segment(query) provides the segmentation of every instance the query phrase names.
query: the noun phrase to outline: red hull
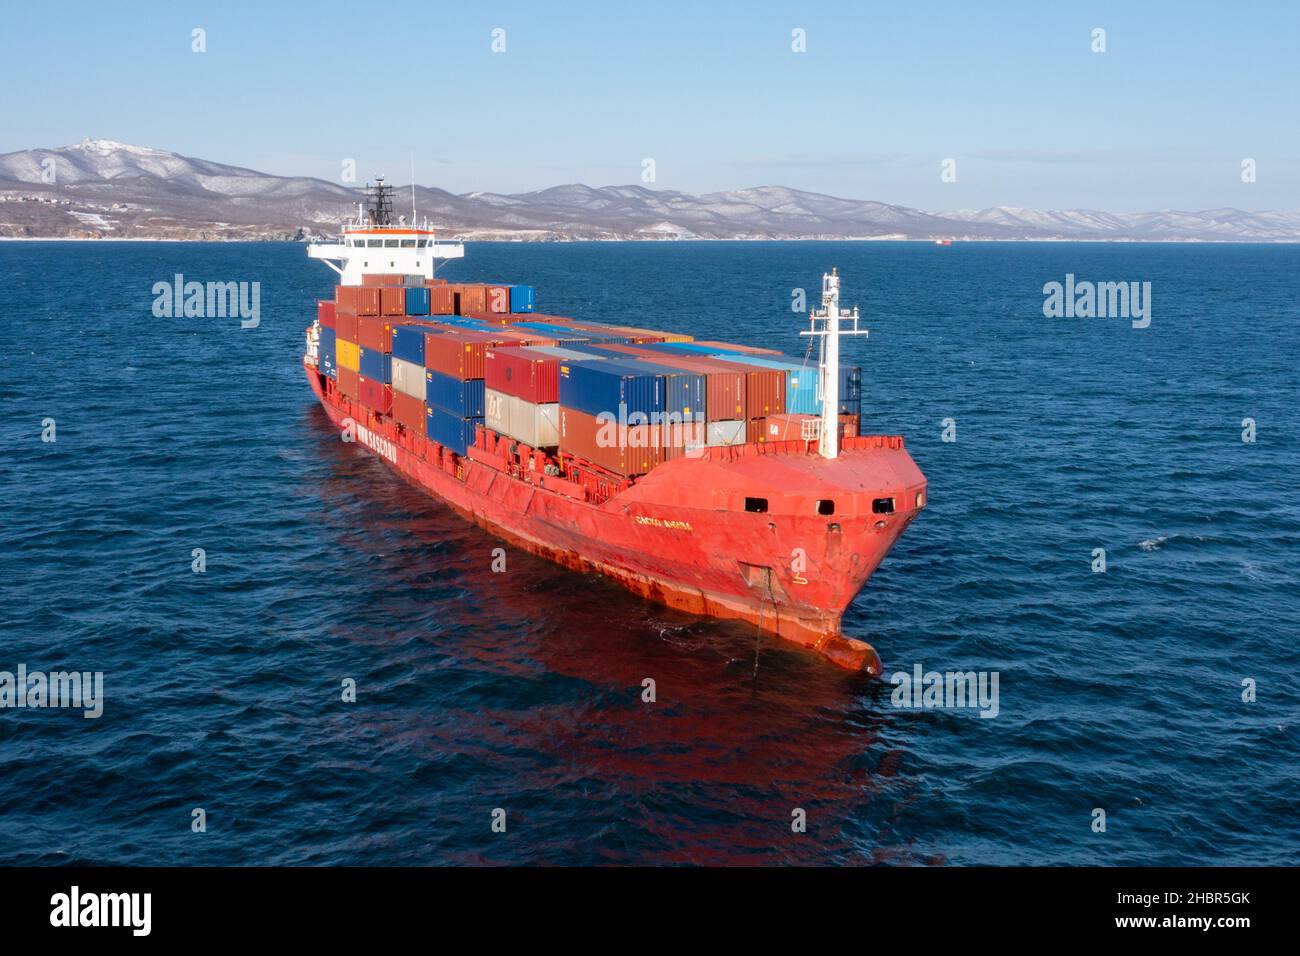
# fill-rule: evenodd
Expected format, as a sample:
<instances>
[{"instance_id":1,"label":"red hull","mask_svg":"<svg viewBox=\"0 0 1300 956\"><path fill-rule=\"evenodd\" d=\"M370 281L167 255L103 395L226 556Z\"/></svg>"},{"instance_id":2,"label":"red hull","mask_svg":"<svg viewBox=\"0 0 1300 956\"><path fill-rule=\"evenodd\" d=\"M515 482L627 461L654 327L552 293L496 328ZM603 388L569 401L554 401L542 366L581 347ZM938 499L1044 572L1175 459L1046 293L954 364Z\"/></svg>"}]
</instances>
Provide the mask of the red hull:
<instances>
[{"instance_id":1,"label":"red hull","mask_svg":"<svg viewBox=\"0 0 1300 956\"><path fill-rule=\"evenodd\" d=\"M653 601L696 614L753 621L759 628L818 651L842 667L881 674L880 658L870 644L839 634L842 613L925 502L926 480L897 437L868 436L846 439L840 457L829 461L809 453L806 441L705 449L700 456L671 459L601 504L589 502L580 484L534 472L510 475L504 460L472 447L465 458L452 457L437 445L342 396L312 365L305 366L310 385L336 426L355 421L357 439L407 478L473 521L515 545L573 569L598 572ZM766 512L746 511L746 499L766 498ZM872 503L892 498L893 513L875 513ZM818 501L833 502L834 514L819 513Z\"/></svg>"}]
</instances>

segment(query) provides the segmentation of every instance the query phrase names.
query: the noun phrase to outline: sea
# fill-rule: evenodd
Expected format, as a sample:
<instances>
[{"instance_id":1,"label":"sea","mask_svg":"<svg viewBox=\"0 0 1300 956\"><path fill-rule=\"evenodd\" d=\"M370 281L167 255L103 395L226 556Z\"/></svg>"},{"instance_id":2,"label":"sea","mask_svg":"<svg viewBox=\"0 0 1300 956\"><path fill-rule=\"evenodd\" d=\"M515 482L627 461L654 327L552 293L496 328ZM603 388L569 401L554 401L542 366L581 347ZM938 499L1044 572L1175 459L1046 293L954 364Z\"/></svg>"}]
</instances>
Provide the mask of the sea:
<instances>
[{"instance_id":1,"label":"sea","mask_svg":"<svg viewBox=\"0 0 1300 956\"><path fill-rule=\"evenodd\" d=\"M442 276L535 284L539 310L805 353L806 312L833 266L870 335L844 341L845 360L862 367L864 432L901 435L929 481L928 504L850 607L843 629L880 650L883 678L849 673L741 623L704 620L649 604L608 583L506 548L506 571L493 571L495 539L399 478L361 445L343 443L313 399L301 366L305 330L334 277L295 243L0 242L0 436L0 704L5 672L102 674L98 717L75 707L0 707L0 863L35 865L1251 865L1300 863L1300 407L1300 247L1292 245L1091 243L683 242L648 243L471 243ZM159 291L182 281L246 283L257 295L257 321L169 314ZM1044 314L1052 283L1139 283L1146 317ZM997 689L996 706L901 694L902 676L975 672Z\"/></svg>"}]
</instances>

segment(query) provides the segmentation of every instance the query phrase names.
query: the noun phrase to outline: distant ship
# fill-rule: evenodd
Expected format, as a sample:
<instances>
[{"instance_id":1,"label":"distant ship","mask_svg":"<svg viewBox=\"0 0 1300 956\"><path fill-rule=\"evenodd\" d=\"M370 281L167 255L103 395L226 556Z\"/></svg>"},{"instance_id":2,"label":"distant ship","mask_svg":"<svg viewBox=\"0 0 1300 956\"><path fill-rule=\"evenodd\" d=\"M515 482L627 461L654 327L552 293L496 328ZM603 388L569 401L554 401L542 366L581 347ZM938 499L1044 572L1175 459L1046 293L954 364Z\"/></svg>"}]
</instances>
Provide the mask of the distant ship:
<instances>
[{"instance_id":1,"label":"distant ship","mask_svg":"<svg viewBox=\"0 0 1300 956\"><path fill-rule=\"evenodd\" d=\"M334 242L309 244L308 253L340 274L334 301L319 301L303 360L309 384L334 424L416 485L503 540L575 570L602 574L651 601L700 615L741 620L820 653L842 667L881 674L881 660L872 645L841 633L841 615L926 502L927 481L897 436L859 435L860 375L839 362L841 335L860 334L857 311L840 310L837 271L823 276L822 308L812 312L807 334L822 344L816 366L773 351L628 326L607 326L536 312L530 285L450 284L434 276L438 263L465 255L459 242L439 242L433 229L392 222L391 191L380 179L367 206Z\"/></svg>"}]
</instances>

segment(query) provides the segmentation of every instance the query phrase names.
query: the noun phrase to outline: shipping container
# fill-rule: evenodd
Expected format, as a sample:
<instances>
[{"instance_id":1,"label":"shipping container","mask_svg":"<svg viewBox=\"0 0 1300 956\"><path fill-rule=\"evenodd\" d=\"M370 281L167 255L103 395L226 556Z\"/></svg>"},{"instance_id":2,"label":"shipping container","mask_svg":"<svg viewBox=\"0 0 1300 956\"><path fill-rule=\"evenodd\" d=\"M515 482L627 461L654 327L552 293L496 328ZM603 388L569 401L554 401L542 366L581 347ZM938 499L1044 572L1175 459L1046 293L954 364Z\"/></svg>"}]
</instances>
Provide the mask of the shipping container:
<instances>
[{"instance_id":1,"label":"shipping container","mask_svg":"<svg viewBox=\"0 0 1300 956\"><path fill-rule=\"evenodd\" d=\"M425 368L462 380L484 378L484 354L487 349L498 344L499 340L491 335L469 330L451 331L453 332L427 334L425 341Z\"/></svg>"},{"instance_id":2,"label":"shipping container","mask_svg":"<svg viewBox=\"0 0 1300 956\"><path fill-rule=\"evenodd\" d=\"M664 411L663 377L653 372L641 371L621 366L617 367L608 360L584 360L559 363L559 401L561 405L593 416L605 411L620 416L620 407L624 407L626 415L641 414L648 416Z\"/></svg>"},{"instance_id":3,"label":"shipping container","mask_svg":"<svg viewBox=\"0 0 1300 956\"><path fill-rule=\"evenodd\" d=\"M483 313L488 311L486 300L486 287L482 285L466 284L458 284L451 287L455 293L455 310L456 314L475 313Z\"/></svg>"},{"instance_id":4,"label":"shipping container","mask_svg":"<svg viewBox=\"0 0 1300 956\"><path fill-rule=\"evenodd\" d=\"M705 379L706 403L705 413L708 420L732 420L745 418L747 414L745 389L746 375L737 368L729 366L708 356L685 356L671 355L664 352L653 352L635 345L614 345L602 348L607 352L636 356L655 363L704 375Z\"/></svg>"},{"instance_id":5,"label":"shipping container","mask_svg":"<svg viewBox=\"0 0 1300 956\"><path fill-rule=\"evenodd\" d=\"M702 420L674 422L664 425L660 432L660 438L663 449L663 460L667 461L694 453L705 446L707 437L706 423Z\"/></svg>"},{"instance_id":6,"label":"shipping container","mask_svg":"<svg viewBox=\"0 0 1300 956\"><path fill-rule=\"evenodd\" d=\"M482 418L465 419L452 412L433 406L427 406L426 411L426 437L431 440L460 455L465 455L468 447L474 443L475 435L475 426L484 423Z\"/></svg>"},{"instance_id":7,"label":"shipping container","mask_svg":"<svg viewBox=\"0 0 1300 956\"><path fill-rule=\"evenodd\" d=\"M711 447L744 444L747 438L746 420L715 420L707 423L706 444Z\"/></svg>"},{"instance_id":8,"label":"shipping container","mask_svg":"<svg viewBox=\"0 0 1300 956\"><path fill-rule=\"evenodd\" d=\"M559 408L560 430L559 447L562 452L582 458L617 475L630 476L647 473L663 461L663 450L660 446L656 428L646 425L620 428L616 422L600 421L594 416L561 404Z\"/></svg>"},{"instance_id":9,"label":"shipping container","mask_svg":"<svg viewBox=\"0 0 1300 956\"><path fill-rule=\"evenodd\" d=\"M335 318L335 329L339 339L356 343L358 339L358 334L360 317L351 312L337 311Z\"/></svg>"},{"instance_id":10,"label":"shipping container","mask_svg":"<svg viewBox=\"0 0 1300 956\"><path fill-rule=\"evenodd\" d=\"M519 397L488 388L485 392L485 426L533 448L552 449L559 445L559 406L555 403L533 403Z\"/></svg>"},{"instance_id":11,"label":"shipping container","mask_svg":"<svg viewBox=\"0 0 1300 956\"><path fill-rule=\"evenodd\" d=\"M743 356L733 356L729 358L713 357L709 361L723 368L738 371L745 376L745 398L746 412L744 417L748 419L758 419L770 414L778 414L786 412L786 389L785 374L780 369L770 369L743 363Z\"/></svg>"},{"instance_id":12,"label":"shipping container","mask_svg":"<svg viewBox=\"0 0 1300 956\"><path fill-rule=\"evenodd\" d=\"M455 288L450 285L442 285L438 286L430 286L429 315L454 315L456 308Z\"/></svg>"},{"instance_id":13,"label":"shipping container","mask_svg":"<svg viewBox=\"0 0 1300 956\"><path fill-rule=\"evenodd\" d=\"M510 291L509 312L514 313L533 313L535 309L535 294L534 287L530 285L512 285Z\"/></svg>"},{"instance_id":14,"label":"shipping container","mask_svg":"<svg viewBox=\"0 0 1300 956\"><path fill-rule=\"evenodd\" d=\"M390 414L392 403L392 390L390 385L361 375L358 381L358 390L361 403L376 412L382 414Z\"/></svg>"},{"instance_id":15,"label":"shipping container","mask_svg":"<svg viewBox=\"0 0 1300 956\"><path fill-rule=\"evenodd\" d=\"M379 352L391 352L391 334L392 326L390 320L386 317L360 316L358 322L357 343L363 348Z\"/></svg>"},{"instance_id":16,"label":"shipping container","mask_svg":"<svg viewBox=\"0 0 1300 956\"><path fill-rule=\"evenodd\" d=\"M391 361L391 383L395 391L424 401L426 392L426 371L423 366L392 356Z\"/></svg>"},{"instance_id":17,"label":"shipping container","mask_svg":"<svg viewBox=\"0 0 1300 956\"><path fill-rule=\"evenodd\" d=\"M360 350L356 343L347 341L340 337L336 341L336 360L339 368L355 373L359 371Z\"/></svg>"},{"instance_id":18,"label":"shipping container","mask_svg":"<svg viewBox=\"0 0 1300 956\"><path fill-rule=\"evenodd\" d=\"M785 374L785 412L793 414L817 414L820 410L818 391L819 368L815 365L804 365L791 361L774 360L763 356L748 354L743 356L735 356L736 360L743 364L780 370Z\"/></svg>"},{"instance_id":19,"label":"shipping container","mask_svg":"<svg viewBox=\"0 0 1300 956\"><path fill-rule=\"evenodd\" d=\"M394 388L392 399L392 409L391 413L394 420L409 430L422 436L426 434L426 406L422 397L418 397L403 393Z\"/></svg>"},{"instance_id":20,"label":"shipping container","mask_svg":"<svg viewBox=\"0 0 1300 956\"><path fill-rule=\"evenodd\" d=\"M355 369L350 369L340 365L338 369L337 385L340 393L346 397L355 401L358 396L358 383L359 375Z\"/></svg>"},{"instance_id":21,"label":"shipping container","mask_svg":"<svg viewBox=\"0 0 1300 956\"><path fill-rule=\"evenodd\" d=\"M391 353L395 358L399 358L409 363L423 367L424 363L424 349L425 337L431 330L429 326L409 324L393 326L391 334Z\"/></svg>"},{"instance_id":22,"label":"shipping container","mask_svg":"<svg viewBox=\"0 0 1300 956\"><path fill-rule=\"evenodd\" d=\"M649 359L643 359L633 356L610 359L611 366L622 366L632 371L653 373L661 376L664 383L663 411L688 421L704 421L706 417L707 396L705 376L698 372L658 364Z\"/></svg>"},{"instance_id":23,"label":"shipping container","mask_svg":"<svg viewBox=\"0 0 1300 956\"><path fill-rule=\"evenodd\" d=\"M402 316L406 314L406 288L402 286L387 286L380 289L381 314L385 316Z\"/></svg>"},{"instance_id":24,"label":"shipping container","mask_svg":"<svg viewBox=\"0 0 1300 956\"><path fill-rule=\"evenodd\" d=\"M558 358L540 353L534 349L519 347L500 347L489 349L485 354L485 387L538 404L558 402Z\"/></svg>"},{"instance_id":25,"label":"shipping container","mask_svg":"<svg viewBox=\"0 0 1300 956\"><path fill-rule=\"evenodd\" d=\"M494 314L505 314L510 312L510 287L505 285L486 285L485 290L485 307L484 312Z\"/></svg>"},{"instance_id":26,"label":"shipping container","mask_svg":"<svg viewBox=\"0 0 1300 956\"><path fill-rule=\"evenodd\" d=\"M361 278L361 285L364 287L379 287L392 284L399 279L391 274L363 274Z\"/></svg>"},{"instance_id":27,"label":"shipping container","mask_svg":"<svg viewBox=\"0 0 1300 956\"><path fill-rule=\"evenodd\" d=\"M363 377L372 379L385 384L391 384L391 377L390 356L382 351L360 347L358 370Z\"/></svg>"},{"instance_id":28,"label":"shipping container","mask_svg":"<svg viewBox=\"0 0 1300 956\"><path fill-rule=\"evenodd\" d=\"M820 436L820 417L812 414L797 413L770 416L766 419L765 432L766 440L770 442L783 441L804 441L817 440Z\"/></svg>"},{"instance_id":29,"label":"shipping container","mask_svg":"<svg viewBox=\"0 0 1300 956\"><path fill-rule=\"evenodd\" d=\"M336 312L347 312L357 315L380 315L380 289L376 287L352 286L341 286L336 286Z\"/></svg>"},{"instance_id":30,"label":"shipping container","mask_svg":"<svg viewBox=\"0 0 1300 956\"><path fill-rule=\"evenodd\" d=\"M597 357L594 351L581 351L571 346L567 347L555 346L529 345L531 349L544 354L564 360L580 360Z\"/></svg>"},{"instance_id":31,"label":"shipping container","mask_svg":"<svg viewBox=\"0 0 1300 956\"><path fill-rule=\"evenodd\" d=\"M323 328L335 329L336 302L325 300L318 300L318 314L317 318L320 325Z\"/></svg>"},{"instance_id":32,"label":"shipping container","mask_svg":"<svg viewBox=\"0 0 1300 956\"><path fill-rule=\"evenodd\" d=\"M336 333L331 327L321 327L319 334L317 353L318 357L318 368L320 372L332 378L337 378L336 341Z\"/></svg>"},{"instance_id":33,"label":"shipping container","mask_svg":"<svg viewBox=\"0 0 1300 956\"><path fill-rule=\"evenodd\" d=\"M405 314L413 316L428 315L430 308L430 291L428 287L422 286L408 286L405 291Z\"/></svg>"},{"instance_id":34,"label":"shipping container","mask_svg":"<svg viewBox=\"0 0 1300 956\"><path fill-rule=\"evenodd\" d=\"M456 413L462 418L482 417L484 413L484 396L485 384L482 378L465 380L430 370L425 370L425 400L426 404Z\"/></svg>"}]
</instances>

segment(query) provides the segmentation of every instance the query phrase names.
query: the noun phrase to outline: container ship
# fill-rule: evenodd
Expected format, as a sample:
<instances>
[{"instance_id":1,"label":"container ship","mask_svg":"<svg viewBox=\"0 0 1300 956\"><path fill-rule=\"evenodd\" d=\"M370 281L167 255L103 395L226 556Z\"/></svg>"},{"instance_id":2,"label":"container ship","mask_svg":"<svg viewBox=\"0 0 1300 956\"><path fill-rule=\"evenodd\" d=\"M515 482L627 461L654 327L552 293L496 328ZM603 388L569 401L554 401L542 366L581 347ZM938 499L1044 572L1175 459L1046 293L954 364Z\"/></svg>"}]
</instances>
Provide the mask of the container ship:
<instances>
[{"instance_id":1,"label":"container ship","mask_svg":"<svg viewBox=\"0 0 1300 956\"><path fill-rule=\"evenodd\" d=\"M841 633L841 615L925 503L927 483L899 436L860 434L861 372L839 362L840 337L863 334L857 312L840 309L838 273L823 276L821 309L811 310L807 335L819 343L817 363L773 351L632 326L611 326L538 311L533 287L506 283L451 283L435 276L439 263L464 257L463 244L438 240L433 228L393 220L391 189L380 180L337 239L308 245L308 254L339 274L333 301L318 301L316 318L308 328L303 363L310 387L343 437L367 448L412 483L507 542L580 572L597 572L651 601L695 614L741 620L815 651L842 667L881 674L881 660L870 643Z\"/></svg>"}]
</instances>

